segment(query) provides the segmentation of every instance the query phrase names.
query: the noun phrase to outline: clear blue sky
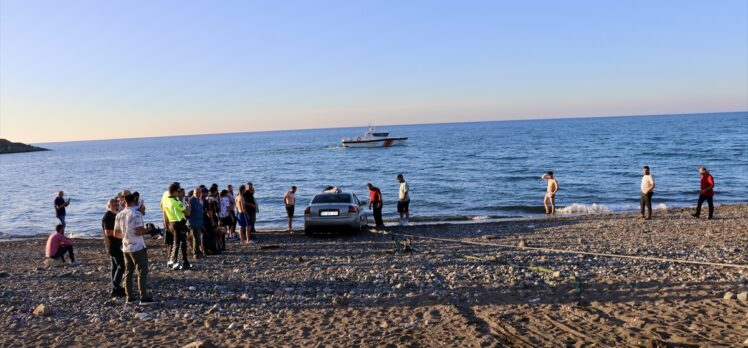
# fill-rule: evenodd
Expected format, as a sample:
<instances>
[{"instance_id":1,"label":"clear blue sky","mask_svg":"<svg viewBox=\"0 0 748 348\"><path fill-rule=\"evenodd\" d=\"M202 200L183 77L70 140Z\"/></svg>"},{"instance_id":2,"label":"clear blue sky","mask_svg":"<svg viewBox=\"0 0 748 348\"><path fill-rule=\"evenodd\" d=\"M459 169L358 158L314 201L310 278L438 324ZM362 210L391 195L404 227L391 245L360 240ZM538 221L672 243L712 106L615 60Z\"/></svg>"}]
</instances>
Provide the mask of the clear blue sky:
<instances>
[{"instance_id":1,"label":"clear blue sky","mask_svg":"<svg viewBox=\"0 0 748 348\"><path fill-rule=\"evenodd\" d=\"M560 117L748 110L748 1L291 1L62 1L0 0L0 137L29 142L365 125Z\"/></svg>"}]
</instances>

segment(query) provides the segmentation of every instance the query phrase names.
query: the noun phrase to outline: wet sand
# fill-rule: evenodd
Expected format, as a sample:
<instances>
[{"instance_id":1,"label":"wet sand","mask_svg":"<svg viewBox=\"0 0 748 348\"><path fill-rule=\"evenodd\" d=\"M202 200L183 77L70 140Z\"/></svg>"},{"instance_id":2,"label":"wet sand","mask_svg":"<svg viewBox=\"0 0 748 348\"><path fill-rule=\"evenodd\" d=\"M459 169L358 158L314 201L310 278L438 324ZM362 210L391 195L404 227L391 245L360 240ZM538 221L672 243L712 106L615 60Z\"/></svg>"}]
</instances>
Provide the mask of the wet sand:
<instances>
[{"instance_id":1,"label":"wet sand","mask_svg":"<svg viewBox=\"0 0 748 348\"><path fill-rule=\"evenodd\" d=\"M182 346L199 340L219 346L466 346L741 346L748 338L748 300L738 298L748 290L748 269L733 268L537 251L418 239L393 241L389 235L366 233L351 236L308 238L301 233L259 232L257 245L245 247L230 241L226 254L197 260L192 271L167 271L162 241L149 240L150 284L162 304L155 307L125 307L122 300L109 298L109 263L100 240L77 240L76 256L84 265L77 267L43 268L44 240L12 241L0 244L0 347L47 346ZM391 232L477 242L597 252L748 265L748 205L718 206L716 220L695 220L688 210L657 211L652 221L642 221L634 214L606 214L560 218L554 221L534 220L457 225L437 225L390 228ZM34 308L43 303L48 313L33 315ZM728 291L734 293L734 299L722 299Z\"/></svg>"}]
</instances>

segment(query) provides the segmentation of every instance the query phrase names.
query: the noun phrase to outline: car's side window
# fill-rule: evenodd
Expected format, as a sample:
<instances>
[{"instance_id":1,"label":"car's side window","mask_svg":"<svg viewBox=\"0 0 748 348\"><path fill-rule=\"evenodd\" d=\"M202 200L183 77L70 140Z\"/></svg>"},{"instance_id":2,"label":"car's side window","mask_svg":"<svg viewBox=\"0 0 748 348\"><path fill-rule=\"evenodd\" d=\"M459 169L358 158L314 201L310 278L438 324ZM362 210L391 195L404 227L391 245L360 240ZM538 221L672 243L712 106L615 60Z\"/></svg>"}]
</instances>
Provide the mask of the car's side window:
<instances>
[{"instance_id":1,"label":"car's side window","mask_svg":"<svg viewBox=\"0 0 748 348\"><path fill-rule=\"evenodd\" d=\"M354 194L353 193L354 202L355 204L359 204L359 201L356 195Z\"/></svg>"}]
</instances>

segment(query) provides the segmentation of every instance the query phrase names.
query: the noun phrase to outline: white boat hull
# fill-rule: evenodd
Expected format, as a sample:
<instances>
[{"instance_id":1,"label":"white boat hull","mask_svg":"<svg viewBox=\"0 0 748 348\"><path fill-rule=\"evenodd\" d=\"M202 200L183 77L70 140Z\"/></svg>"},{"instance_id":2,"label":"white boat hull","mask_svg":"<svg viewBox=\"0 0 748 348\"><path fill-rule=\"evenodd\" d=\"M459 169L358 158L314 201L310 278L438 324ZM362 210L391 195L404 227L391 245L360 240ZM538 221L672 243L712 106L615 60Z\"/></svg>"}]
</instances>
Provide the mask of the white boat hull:
<instances>
[{"instance_id":1,"label":"white boat hull","mask_svg":"<svg viewBox=\"0 0 748 348\"><path fill-rule=\"evenodd\" d=\"M358 140L347 140L341 142L344 147L357 148L386 147L403 145L408 138L385 138L383 139L376 139L368 140L364 139Z\"/></svg>"}]
</instances>

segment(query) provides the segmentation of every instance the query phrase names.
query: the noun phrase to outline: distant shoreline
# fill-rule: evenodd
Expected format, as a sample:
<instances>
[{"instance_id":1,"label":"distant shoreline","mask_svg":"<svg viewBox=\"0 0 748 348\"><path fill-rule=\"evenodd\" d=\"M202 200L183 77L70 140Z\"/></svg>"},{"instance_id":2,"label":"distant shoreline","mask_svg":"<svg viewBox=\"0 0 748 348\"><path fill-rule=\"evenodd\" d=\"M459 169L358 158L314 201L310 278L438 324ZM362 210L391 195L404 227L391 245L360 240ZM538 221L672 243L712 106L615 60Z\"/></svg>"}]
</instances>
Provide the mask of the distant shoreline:
<instances>
[{"instance_id":1,"label":"distant shoreline","mask_svg":"<svg viewBox=\"0 0 748 348\"><path fill-rule=\"evenodd\" d=\"M0 139L0 154L26 153L27 152L50 151L49 149L39 147L22 143L18 143L12 142L6 139Z\"/></svg>"}]
</instances>

